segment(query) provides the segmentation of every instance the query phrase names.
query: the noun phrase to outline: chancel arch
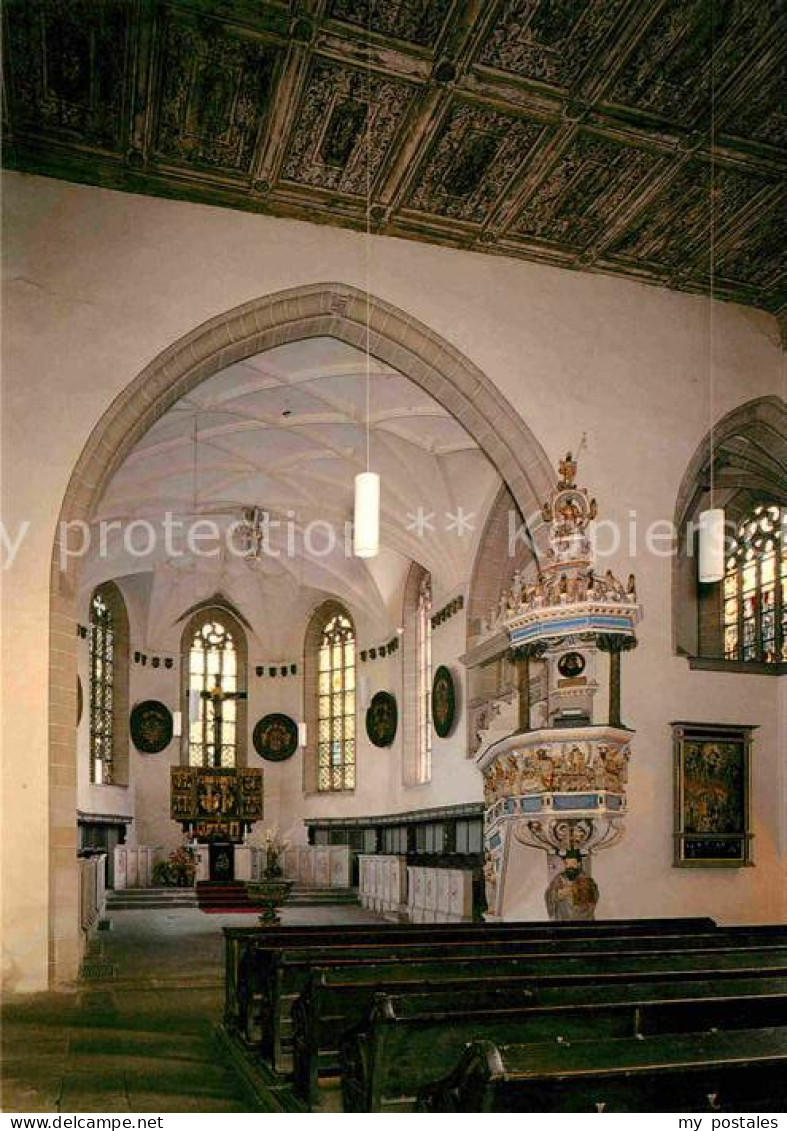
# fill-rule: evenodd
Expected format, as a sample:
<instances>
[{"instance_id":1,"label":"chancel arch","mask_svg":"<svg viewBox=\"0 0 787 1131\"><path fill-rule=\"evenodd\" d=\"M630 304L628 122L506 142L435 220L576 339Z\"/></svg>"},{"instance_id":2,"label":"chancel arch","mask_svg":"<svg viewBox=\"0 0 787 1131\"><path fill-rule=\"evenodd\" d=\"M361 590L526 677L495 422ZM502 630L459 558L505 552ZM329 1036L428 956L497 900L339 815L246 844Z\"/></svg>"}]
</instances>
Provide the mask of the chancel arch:
<instances>
[{"instance_id":1,"label":"chancel arch","mask_svg":"<svg viewBox=\"0 0 787 1131\"><path fill-rule=\"evenodd\" d=\"M264 296L203 323L160 354L129 384L96 425L72 473L60 510L51 568L50 711L58 713L72 712L76 676L74 651L61 643L73 639L80 565L76 556L61 555L60 537L73 538L71 522L91 519L111 478L138 441L167 408L220 369L283 343L327 335L361 349L368 345L372 355L398 369L461 422L505 481L523 514L535 512L546 494L552 475L546 455L528 427L484 373L467 357L412 315L343 283L316 283ZM75 860L69 836L62 843L56 832L71 830L75 805L74 786L53 768L76 764L76 736L62 727L50 731L50 829L50 967L53 985L73 977L78 927L74 898L59 893L74 891Z\"/></svg>"},{"instance_id":2,"label":"chancel arch","mask_svg":"<svg viewBox=\"0 0 787 1131\"><path fill-rule=\"evenodd\" d=\"M768 396L745 403L723 417L705 437L693 457L681 483L675 513L677 548L673 569L673 630L676 650L698 666L734 664L753 671L768 663L774 671L784 660L776 656L776 642L771 650L762 645L762 619L757 608L760 592L759 564L747 573L734 569L732 559L739 551L751 561L769 560L767 551L761 555L756 545L742 545L747 529L756 532L757 524L777 512L783 515L787 502L787 404L778 396ZM714 505L724 507L728 547L726 583L701 584L697 577L698 517L711 503L711 478ZM762 589L762 595L772 594L775 620L781 609L780 554L774 555L774 583ZM735 601L737 627L733 633L731 608ZM744 635L754 643L744 648Z\"/></svg>"}]
</instances>

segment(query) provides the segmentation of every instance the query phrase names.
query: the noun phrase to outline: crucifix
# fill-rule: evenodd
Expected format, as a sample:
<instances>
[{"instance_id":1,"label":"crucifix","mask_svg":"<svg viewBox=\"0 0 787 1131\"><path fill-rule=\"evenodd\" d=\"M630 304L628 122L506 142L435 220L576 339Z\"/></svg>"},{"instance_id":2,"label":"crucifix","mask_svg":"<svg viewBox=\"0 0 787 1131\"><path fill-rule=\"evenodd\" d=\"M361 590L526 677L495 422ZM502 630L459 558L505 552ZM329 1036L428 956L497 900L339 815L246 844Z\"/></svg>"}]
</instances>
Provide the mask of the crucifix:
<instances>
[{"instance_id":1,"label":"crucifix","mask_svg":"<svg viewBox=\"0 0 787 1131\"><path fill-rule=\"evenodd\" d=\"M210 690L205 690L200 693L201 699L213 704L213 717L212 721L213 735L213 764L216 769L221 767L223 713L224 701L243 700L247 699L247 693L243 691L228 692L223 690L221 683L221 677L217 675L214 687Z\"/></svg>"}]
</instances>

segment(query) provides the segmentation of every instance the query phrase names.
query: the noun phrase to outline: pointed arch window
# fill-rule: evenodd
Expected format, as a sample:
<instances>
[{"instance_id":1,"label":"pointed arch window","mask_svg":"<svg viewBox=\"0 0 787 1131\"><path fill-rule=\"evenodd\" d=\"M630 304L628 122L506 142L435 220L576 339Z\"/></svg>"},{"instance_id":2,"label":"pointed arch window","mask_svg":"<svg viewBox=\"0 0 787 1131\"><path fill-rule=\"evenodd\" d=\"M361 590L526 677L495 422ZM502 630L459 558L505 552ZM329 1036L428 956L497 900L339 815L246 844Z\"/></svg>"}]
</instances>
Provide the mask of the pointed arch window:
<instances>
[{"instance_id":1,"label":"pointed arch window","mask_svg":"<svg viewBox=\"0 0 787 1131\"><path fill-rule=\"evenodd\" d=\"M245 752L245 667L246 651L245 638L239 623L219 609L210 609L192 618L185 630L183 640L184 664L189 723L186 758L188 765L200 767L230 768L243 764Z\"/></svg>"},{"instance_id":2,"label":"pointed arch window","mask_svg":"<svg viewBox=\"0 0 787 1131\"><path fill-rule=\"evenodd\" d=\"M724 657L729 660L775 663L787 661L787 519L787 509L776 505L759 505L741 521L727 558L723 590Z\"/></svg>"},{"instance_id":3,"label":"pointed arch window","mask_svg":"<svg viewBox=\"0 0 787 1131\"><path fill-rule=\"evenodd\" d=\"M127 728L128 692L128 623L123 597L111 581L97 588L92 595L89 614L90 782L99 785L126 785L128 756Z\"/></svg>"},{"instance_id":4,"label":"pointed arch window","mask_svg":"<svg viewBox=\"0 0 787 1131\"><path fill-rule=\"evenodd\" d=\"M356 776L356 644L354 628L349 616L342 612L335 612L323 627L319 640L318 653L317 784L318 791L338 791L355 789Z\"/></svg>"},{"instance_id":5,"label":"pointed arch window","mask_svg":"<svg viewBox=\"0 0 787 1131\"><path fill-rule=\"evenodd\" d=\"M115 648L115 625L112 611L104 595L98 590L92 597L90 615L90 693L91 707L90 718L91 782L98 784L113 784L114 740Z\"/></svg>"},{"instance_id":6,"label":"pointed arch window","mask_svg":"<svg viewBox=\"0 0 787 1131\"><path fill-rule=\"evenodd\" d=\"M417 686L416 715L417 739L416 780L419 785L431 781L432 763L432 733L431 710L432 678L432 603L431 574L425 573L421 579L416 616L416 661L417 667L416 682Z\"/></svg>"}]
</instances>

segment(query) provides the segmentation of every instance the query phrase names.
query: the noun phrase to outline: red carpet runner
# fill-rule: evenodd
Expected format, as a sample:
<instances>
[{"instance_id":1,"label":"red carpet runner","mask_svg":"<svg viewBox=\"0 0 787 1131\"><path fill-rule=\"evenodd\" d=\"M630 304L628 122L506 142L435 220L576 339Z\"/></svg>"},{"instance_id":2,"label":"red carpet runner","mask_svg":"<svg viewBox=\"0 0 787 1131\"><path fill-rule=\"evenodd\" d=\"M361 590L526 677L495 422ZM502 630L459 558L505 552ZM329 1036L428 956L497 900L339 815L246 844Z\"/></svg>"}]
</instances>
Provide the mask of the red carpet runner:
<instances>
[{"instance_id":1,"label":"red carpet runner","mask_svg":"<svg viewBox=\"0 0 787 1131\"><path fill-rule=\"evenodd\" d=\"M197 882L196 891L198 906L204 913L212 914L252 913L261 914L261 908L252 904L249 900L245 885L240 882Z\"/></svg>"}]
</instances>

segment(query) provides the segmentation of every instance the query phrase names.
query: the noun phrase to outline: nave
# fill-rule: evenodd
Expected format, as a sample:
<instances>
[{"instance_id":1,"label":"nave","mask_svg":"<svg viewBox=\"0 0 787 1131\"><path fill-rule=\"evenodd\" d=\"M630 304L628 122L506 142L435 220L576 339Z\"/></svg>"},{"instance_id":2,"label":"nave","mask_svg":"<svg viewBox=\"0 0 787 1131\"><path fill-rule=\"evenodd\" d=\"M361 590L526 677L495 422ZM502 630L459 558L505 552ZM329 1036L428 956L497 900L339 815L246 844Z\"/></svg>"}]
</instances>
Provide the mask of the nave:
<instances>
[{"instance_id":1,"label":"nave","mask_svg":"<svg viewBox=\"0 0 787 1131\"><path fill-rule=\"evenodd\" d=\"M769 1111L783 1103L787 1028L787 223L785 219L784 12L762 0L8 0L3 11L2 739L2 984L6 1009L6 1108L55 1112L308 1112Z\"/></svg>"},{"instance_id":2,"label":"nave","mask_svg":"<svg viewBox=\"0 0 787 1131\"><path fill-rule=\"evenodd\" d=\"M111 927L93 937L74 993L9 998L4 1007L4 1107L24 1112L218 1112L673 1111L780 1111L787 1100L787 927L719 928L709 919L601 921L595 923L397 926L356 905L284 908L280 927L265 930L245 915L206 915L195 908L111 912Z\"/></svg>"}]
</instances>

